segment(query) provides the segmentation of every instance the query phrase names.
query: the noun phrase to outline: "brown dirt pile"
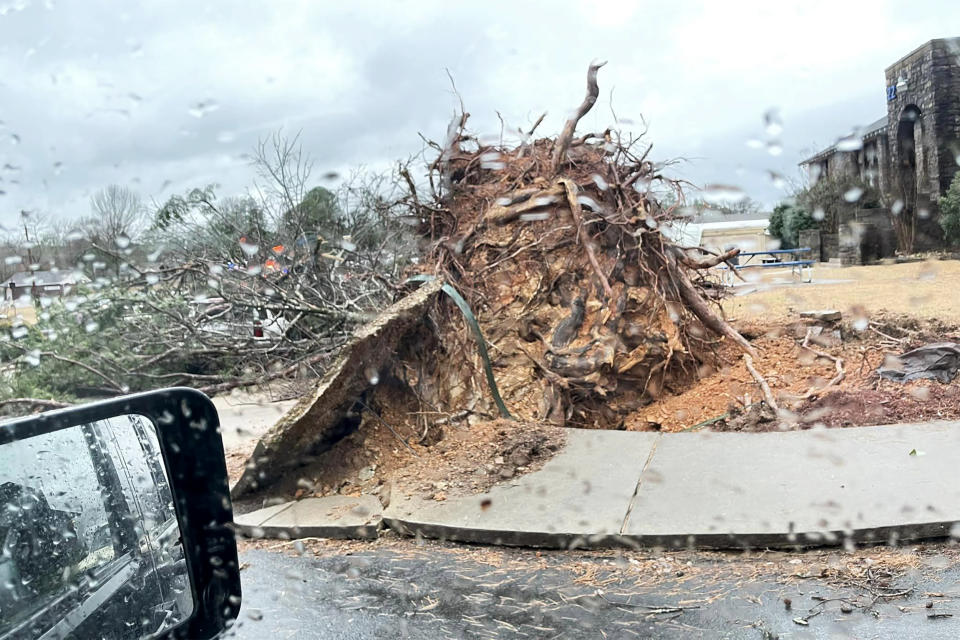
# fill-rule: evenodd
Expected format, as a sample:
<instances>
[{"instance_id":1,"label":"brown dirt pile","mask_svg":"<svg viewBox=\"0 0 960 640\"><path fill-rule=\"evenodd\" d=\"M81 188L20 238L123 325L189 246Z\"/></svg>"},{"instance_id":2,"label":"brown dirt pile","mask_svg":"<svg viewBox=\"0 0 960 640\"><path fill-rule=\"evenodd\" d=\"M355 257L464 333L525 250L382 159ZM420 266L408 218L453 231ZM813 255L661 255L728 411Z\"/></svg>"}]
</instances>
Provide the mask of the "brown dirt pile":
<instances>
[{"instance_id":1,"label":"brown dirt pile","mask_svg":"<svg viewBox=\"0 0 960 640\"><path fill-rule=\"evenodd\" d=\"M399 416L388 416L380 421L368 415L359 429L342 440L308 467L303 468L297 476L270 488L267 494L285 499L339 494L344 495L376 494L387 504L393 497L412 495L440 500L459 495L479 493L497 483L537 470L562 447L565 439L564 429L551 425L523 423L504 420L481 420L444 427L442 440L429 444L422 444L403 427L390 429L385 420ZM242 473L242 468L228 460L228 472L232 481Z\"/></svg>"},{"instance_id":2,"label":"brown dirt pile","mask_svg":"<svg viewBox=\"0 0 960 640\"><path fill-rule=\"evenodd\" d=\"M760 355L755 359L756 368L766 379L779 403L794 418L785 422L778 421L768 409L759 403L762 397L739 352L728 346L721 349L722 364L716 368L703 367L700 371L701 379L661 396L656 402L630 416L626 424L628 429L673 432L695 429L735 431L766 431L782 429L805 429L820 425L832 428L960 418L960 381L944 384L931 381L915 381L903 384L877 378L876 369L890 356L926 343L956 339L957 329L935 321L925 321L889 314L875 318L866 330L858 331L849 324L843 328L844 341L833 344L817 344L815 349L843 359L845 376L839 383L826 387L835 372L833 361L821 358L801 346L809 325L799 322L739 326L740 331L751 338ZM808 398L804 397L811 389L823 389Z\"/></svg>"}]
</instances>

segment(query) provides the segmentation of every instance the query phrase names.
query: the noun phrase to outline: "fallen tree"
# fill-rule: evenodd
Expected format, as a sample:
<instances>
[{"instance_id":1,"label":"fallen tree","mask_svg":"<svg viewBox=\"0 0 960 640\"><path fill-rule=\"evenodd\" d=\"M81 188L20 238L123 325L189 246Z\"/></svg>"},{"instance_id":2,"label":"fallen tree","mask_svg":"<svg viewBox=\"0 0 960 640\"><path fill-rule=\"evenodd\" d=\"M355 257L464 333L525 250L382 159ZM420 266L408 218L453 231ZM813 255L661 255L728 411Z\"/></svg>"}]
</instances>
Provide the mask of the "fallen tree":
<instances>
[{"instance_id":1,"label":"fallen tree","mask_svg":"<svg viewBox=\"0 0 960 640\"><path fill-rule=\"evenodd\" d=\"M627 414L655 400L666 389L691 383L705 364L715 364L719 342L732 341L749 357L754 347L724 320L705 271L735 257L737 249L720 254L673 244L663 230L677 219L684 199L682 184L667 177L647 158L651 146L612 129L575 136L577 123L594 106L598 93L597 73L603 64L590 65L585 99L557 138L529 139L536 124L518 145L485 145L465 129L469 114L455 116L444 144L430 143L437 155L428 165L428 188L418 189L409 171L402 174L410 192L403 200L423 239L424 254L418 262L423 293L409 294L390 313L356 335L314 393L282 419L256 450L234 495L260 489L278 479L280 466L307 463L346 429L362 429L366 419L386 424L379 408L389 407L393 422L387 425L403 446L430 441L431 428L441 430L446 417L474 414L484 417L506 416L580 427L621 428ZM378 373L372 380L359 370L373 352ZM657 194L673 193L673 206L662 206ZM458 303L433 295L442 286Z\"/></svg>"},{"instance_id":2,"label":"fallen tree","mask_svg":"<svg viewBox=\"0 0 960 640\"><path fill-rule=\"evenodd\" d=\"M677 219L684 197L681 183L665 176L647 157L651 147L614 129L576 136L576 125L597 100L599 63L588 67L586 96L557 139L526 140L515 146L485 144L465 129L468 113L457 116L429 171L430 196L410 197L409 203L423 223L420 230L429 241L429 255L419 264L459 289L474 310L490 345L498 385L509 410L518 417L583 427L617 428L629 412L656 399L664 389L694 380L701 366L714 361L719 340L727 339L754 356L754 349L724 318L709 292L705 271L734 257L737 249L719 255L674 244L662 231ZM408 383L425 405L456 410L468 407L493 411L480 379L481 362L456 314L441 308L435 321L439 349L427 350L414 362L401 363ZM662 207L657 196L669 192L677 204Z\"/></svg>"}]
</instances>

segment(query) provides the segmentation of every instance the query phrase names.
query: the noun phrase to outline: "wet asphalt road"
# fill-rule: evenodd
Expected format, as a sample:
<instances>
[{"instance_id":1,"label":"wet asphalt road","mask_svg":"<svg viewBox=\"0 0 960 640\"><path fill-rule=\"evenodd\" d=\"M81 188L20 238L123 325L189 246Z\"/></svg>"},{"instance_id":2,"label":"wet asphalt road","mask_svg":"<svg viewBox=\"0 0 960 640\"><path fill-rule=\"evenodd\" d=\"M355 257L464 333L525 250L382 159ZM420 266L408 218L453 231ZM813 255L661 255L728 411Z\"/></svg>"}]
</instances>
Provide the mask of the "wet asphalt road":
<instances>
[{"instance_id":1,"label":"wet asphalt road","mask_svg":"<svg viewBox=\"0 0 960 640\"><path fill-rule=\"evenodd\" d=\"M809 579L788 586L778 574L758 572L756 562L744 568L735 563L693 559L700 566L647 587L624 578L624 559L578 556L576 569L568 562L575 552L543 554L542 558L529 551L507 551L429 543L421 548L412 543L403 548L373 548L317 556L255 550L242 552L243 607L233 637L246 639L387 638L744 638L767 640L778 638L960 638L960 565L939 563L934 570L910 572L885 593L911 588L909 595L886 598L859 586L828 584L829 580ZM815 598L844 598L854 610L844 614L841 600L820 601ZM929 613L955 613L958 617L929 618ZM946 598L929 598L925 592L945 593ZM792 602L789 612L782 601L787 596ZM932 610L924 606L935 600Z\"/></svg>"}]
</instances>

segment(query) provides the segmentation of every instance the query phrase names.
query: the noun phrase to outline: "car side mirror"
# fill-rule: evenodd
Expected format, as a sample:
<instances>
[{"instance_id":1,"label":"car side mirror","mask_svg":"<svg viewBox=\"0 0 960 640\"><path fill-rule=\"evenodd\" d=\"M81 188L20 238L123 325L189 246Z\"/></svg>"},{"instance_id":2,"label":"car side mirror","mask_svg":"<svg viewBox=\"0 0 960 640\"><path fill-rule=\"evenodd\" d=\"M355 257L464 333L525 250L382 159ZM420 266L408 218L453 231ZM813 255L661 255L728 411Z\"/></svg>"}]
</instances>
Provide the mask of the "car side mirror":
<instances>
[{"instance_id":1,"label":"car side mirror","mask_svg":"<svg viewBox=\"0 0 960 640\"><path fill-rule=\"evenodd\" d=\"M226 470L217 412L208 398L196 390L175 388L113 399L0 424L0 638L92 637L113 639L168 638L208 639L220 635L238 615L241 599L239 572Z\"/></svg>"}]
</instances>

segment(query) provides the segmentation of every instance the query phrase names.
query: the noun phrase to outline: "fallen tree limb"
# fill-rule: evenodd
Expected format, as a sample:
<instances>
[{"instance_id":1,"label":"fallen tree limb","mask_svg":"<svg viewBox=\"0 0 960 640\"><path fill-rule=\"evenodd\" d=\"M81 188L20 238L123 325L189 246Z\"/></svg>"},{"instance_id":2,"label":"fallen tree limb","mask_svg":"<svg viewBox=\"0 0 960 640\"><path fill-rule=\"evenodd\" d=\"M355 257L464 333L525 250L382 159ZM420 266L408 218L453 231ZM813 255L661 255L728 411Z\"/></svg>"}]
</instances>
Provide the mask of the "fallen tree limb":
<instances>
[{"instance_id":1,"label":"fallen tree limb","mask_svg":"<svg viewBox=\"0 0 960 640\"><path fill-rule=\"evenodd\" d=\"M710 268L729 261L740 253L740 248L733 248L721 254L711 256L698 259L691 256L682 250L678 250L676 254L679 261L686 266L692 269L697 269L697 270Z\"/></svg>"}]
</instances>

